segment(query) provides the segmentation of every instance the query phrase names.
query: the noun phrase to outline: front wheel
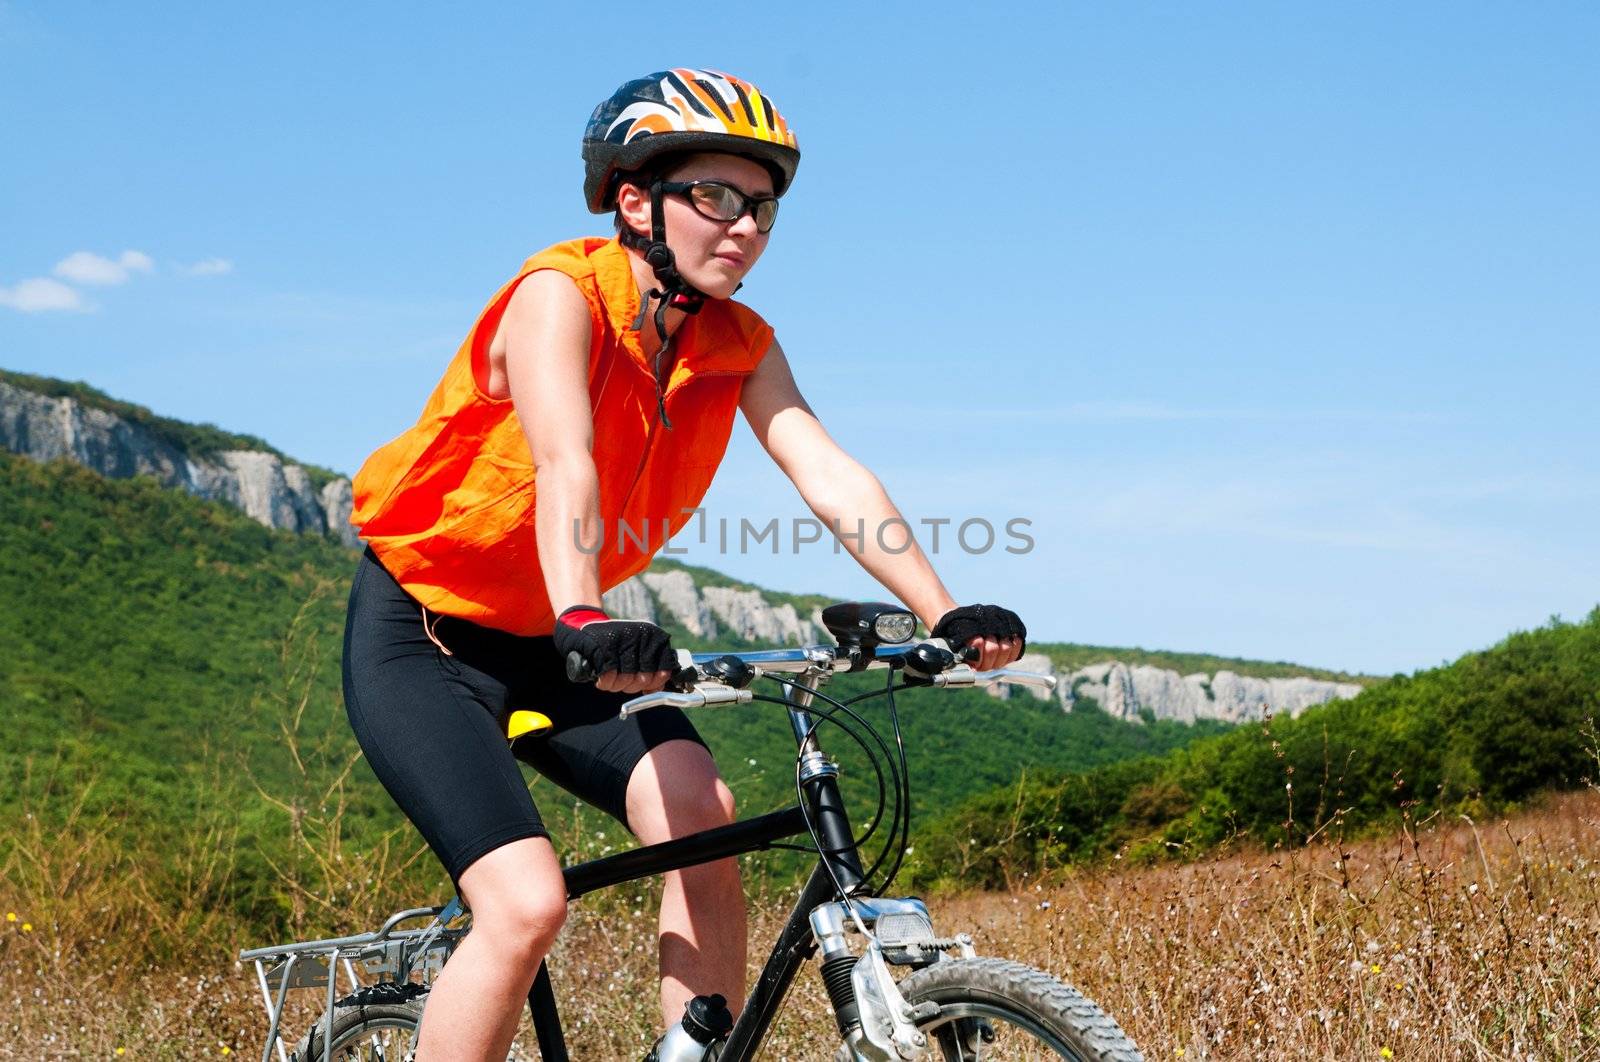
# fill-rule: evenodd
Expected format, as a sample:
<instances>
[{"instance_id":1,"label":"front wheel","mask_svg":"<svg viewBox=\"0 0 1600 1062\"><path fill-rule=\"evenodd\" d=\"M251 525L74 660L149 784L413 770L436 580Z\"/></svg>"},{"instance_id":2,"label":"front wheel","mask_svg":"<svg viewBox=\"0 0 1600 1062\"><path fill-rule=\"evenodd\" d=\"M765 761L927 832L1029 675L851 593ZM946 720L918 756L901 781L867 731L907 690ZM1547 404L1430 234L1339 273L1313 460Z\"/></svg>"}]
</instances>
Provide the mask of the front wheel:
<instances>
[{"instance_id":1,"label":"front wheel","mask_svg":"<svg viewBox=\"0 0 1600 1062\"><path fill-rule=\"evenodd\" d=\"M1064 1058L1086 1062L1143 1062L1143 1055L1112 1018L1075 989L1031 967L1003 959L977 958L942 960L909 976L898 987L909 1004L932 1002L940 1006L937 1014L919 1023L934 1056L947 1062L1032 1060Z\"/></svg>"},{"instance_id":2,"label":"front wheel","mask_svg":"<svg viewBox=\"0 0 1600 1062\"><path fill-rule=\"evenodd\" d=\"M336 1007L333 1024L331 1058L336 1062L365 1062L370 1059L385 1062L405 1062L411 1058L415 1031L421 1020L424 999L418 998L404 1002ZM292 1057L297 1062L320 1062L324 1057L324 1020L320 1019L301 1041Z\"/></svg>"}]
</instances>

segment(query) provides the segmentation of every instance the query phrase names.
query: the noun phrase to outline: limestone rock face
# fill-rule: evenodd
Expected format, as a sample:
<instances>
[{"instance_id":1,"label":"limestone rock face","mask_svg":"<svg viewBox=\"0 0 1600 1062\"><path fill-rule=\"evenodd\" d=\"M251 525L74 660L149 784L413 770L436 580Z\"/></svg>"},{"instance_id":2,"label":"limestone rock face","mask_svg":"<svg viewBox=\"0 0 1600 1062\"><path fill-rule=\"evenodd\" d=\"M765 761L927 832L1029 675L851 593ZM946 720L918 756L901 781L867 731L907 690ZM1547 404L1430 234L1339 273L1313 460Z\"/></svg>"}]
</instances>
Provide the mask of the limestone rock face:
<instances>
[{"instance_id":1,"label":"limestone rock face","mask_svg":"<svg viewBox=\"0 0 1600 1062\"><path fill-rule=\"evenodd\" d=\"M148 428L68 397L50 397L0 381L0 446L38 461L68 459L111 479L147 475L163 485L181 489L200 497L230 504L266 526L299 532L333 533L348 546L357 546L360 540L348 522L352 502L350 482L341 476L317 491L304 468L265 451L233 450L196 458Z\"/></svg>"},{"instance_id":2,"label":"limestone rock face","mask_svg":"<svg viewBox=\"0 0 1600 1062\"><path fill-rule=\"evenodd\" d=\"M1140 664L1132 667L1120 662L1110 661L1082 668L1065 677L1057 689L1064 710L1071 711L1077 699L1091 698L1109 715L1132 722L1142 721L1141 710L1148 709L1157 717L1192 723L1198 719L1212 719L1235 723L1261 720L1266 712L1298 715L1308 707L1355 696L1363 690L1359 684L1334 682L1302 676L1270 679L1242 676L1224 669L1211 676L1200 673L1181 676L1175 671Z\"/></svg>"},{"instance_id":3,"label":"limestone rock face","mask_svg":"<svg viewBox=\"0 0 1600 1062\"><path fill-rule=\"evenodd\" d=\"M714 638L718 629L710 609L703 600L691 576L683 569L664 572L645 572L640 577L655 595L662 609L697 638Z\"/></svg>"},{"instance_id":4,"label":"limestone rock face","mask_svg":"<svg viewBox=\"0 0 1600 1062\"><path fill-rule=\"evenodd\" d=\"M685 628L693 638L714 642L719 639L751 642L768 646L813 644L823 639L821 625L798 615L792 603L773 603L760 590L713 586L699 587L689 572L678 569L662 572L646 572L619 585L605 595L604 606L612 616L647 619L657 623L667 618Z\"/></svg>"},{"instance_id":5,"label":"limestone rock face","mask_svg":"<svg viewBox=\"0 0 1600 1062\"><path fill-rule=\"evenodd\" d=\"M360 548L361 540L356 528L351 525L349 518L353 508L353 495L351 481L344 477L338 477L325 485L320 493L320 502L326 525L326 531L351 548Z\"/></svg>"},{"instance_id":6,"label":"limestone rock face","mask_svg":"<svg viewBox=\"0 0 1600 1062\"><path fill-rule=\"evenodd\" d=\"M71 398L46 396L0 381L0 446L41 462L64 458L94 470L112 479L147 474L168 485L182 485L192 477L189 459L178 447L107 411L83 406Z\"/></svg>"},{"instance_id":7,"label":"limestone rock face","mask_svg":"<svg viewBox=\"0 0 1600 1062\"><path fill-rule=\"evenodd\" d=\"M730 632L745 639L765 643L799 645L815 641L813 629L809 621L799 618L792 605L785 603L773 607L758 590L737 590L725 587L707 587L701 592L705 603Z\"/></svg>"},{"instance_id":8,"label":"limestone rock face","mask_svg":"<svg viewBox=\"0 0 1600 1062\"><path fill-rule=\"evenodd\" d=\"M654 623L658 622L654 600L641 577L635 576L603 593L601 608L612 618Z\"/></svg>"}]
</instances>

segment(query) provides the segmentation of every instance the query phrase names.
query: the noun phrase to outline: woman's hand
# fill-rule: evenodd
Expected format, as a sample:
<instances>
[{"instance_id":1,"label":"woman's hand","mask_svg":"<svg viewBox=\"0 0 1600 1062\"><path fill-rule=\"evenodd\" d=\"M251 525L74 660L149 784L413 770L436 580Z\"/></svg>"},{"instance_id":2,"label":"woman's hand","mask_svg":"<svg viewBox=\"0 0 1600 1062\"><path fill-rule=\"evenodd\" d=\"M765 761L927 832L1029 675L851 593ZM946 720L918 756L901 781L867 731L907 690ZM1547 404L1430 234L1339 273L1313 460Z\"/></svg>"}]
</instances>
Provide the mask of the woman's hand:
<instances>
[{"instance_id":1,"label":"woman's hand","mask_svg":"<svg viewBox=\"0 0 1600 1062\"><path fill-rule=\"evenodd\" d=\"M553 634L556 649L564 658L575 653L594 675L597 688L608 692L643 693L662 689L674 671L676 660L667 632L651 622L614 620L595 606L577 605L564 610L557 619Z\"/></svg>"},{"instance_id":2,"label":"woman's hand","mask_svg":"<svg viewBox=\"0 0 1600 1062\"><path fill-rule=\"evenodd\" d=\"M978 650L979 658L975 663L976 670L989 670L1004 666L1020 658L1026 646L1026 627L1014 612L995 605L969 605L948 610L931 631L931 636L944 638L955 652L969 646Z\"/></svg>"}]
</instances>

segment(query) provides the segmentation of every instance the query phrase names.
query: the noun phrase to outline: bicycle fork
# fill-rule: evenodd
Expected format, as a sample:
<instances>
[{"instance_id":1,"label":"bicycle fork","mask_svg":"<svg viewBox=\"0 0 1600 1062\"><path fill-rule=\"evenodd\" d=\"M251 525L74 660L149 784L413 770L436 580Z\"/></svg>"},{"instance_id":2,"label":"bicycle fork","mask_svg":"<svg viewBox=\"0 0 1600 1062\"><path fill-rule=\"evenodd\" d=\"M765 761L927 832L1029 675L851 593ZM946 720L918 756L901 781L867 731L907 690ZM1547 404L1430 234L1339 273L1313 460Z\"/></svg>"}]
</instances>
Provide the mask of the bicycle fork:
<instances>
[{"instance_id":1,"label":"bicycle fork","mask_svg":"<svg viewBox=\"0 0 1600 1062\"><path fill-rule=\"evenodd\" d=\"M845 1046L840 1058L852 1062L887 1062L924 1057L928 1040L916 1026L938 1014L938 1005L930 1001L912 1005L902 996L888 966L923 967L939 960L943 951L958 947L968 959L976 954L966 933L947 939L935 938L929 913L920 898L864 898L823 904L812 911L809 922L820 949L823 979ZM859 956L852 952L847 936L853 931L861 933L868 944Z\"/></svg>"},{"instance_id":2,"label":"bicycle fork","mask_svg":"<svg viewBox=\"0 0 1600 1062\"><path fill-rule=\"evenodd\" d=\"M800 749L799 780L809 804L821 846L821 857L842 898L813 907L808 918L813 940L821 952L821 973L845 1045L840 1054L847 1062L887 1062L924 1057L928 1040L915 1023L934 1017L939 1007L930 1001L914 1007L905 1000L888 968L889 964L925 965L940 958L938 945L959 946L967 956L974 954L968 936L938 942L926 907L919 899L852 898L864 883L864 874L837 781L838 768L817 746L808 711L815 689L831 672L820 667L807 673L788 691L789 714ZM850 929L859 932L868 943L862 955L853 954L846 936Z\"/></svg>"}]
</instances>

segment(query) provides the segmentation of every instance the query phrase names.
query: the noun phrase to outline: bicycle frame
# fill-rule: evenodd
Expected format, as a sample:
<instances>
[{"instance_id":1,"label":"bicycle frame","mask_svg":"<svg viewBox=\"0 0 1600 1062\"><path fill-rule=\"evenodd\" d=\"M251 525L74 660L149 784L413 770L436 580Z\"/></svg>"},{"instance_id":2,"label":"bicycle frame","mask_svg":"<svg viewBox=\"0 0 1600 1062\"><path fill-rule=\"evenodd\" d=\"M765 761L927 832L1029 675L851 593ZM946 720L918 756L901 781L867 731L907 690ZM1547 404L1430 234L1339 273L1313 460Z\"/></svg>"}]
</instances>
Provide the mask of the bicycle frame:
<instances>
[{"instance_id":1,"label":"bicycle frame","mask_svg":"<svg viewBox=\"0 0 1600 1062\"><path fill-rule=\"evenodd\" d=\"M862 884L862 871L836 778L817 743L811 714L806 710L817 687L832 670L811 665L786 687L784 696L802 759L802 786L825 849L800 894L719 1056L723 1062L740 1062L753 1057L801 966L817 949L809 916L814 907L840 897L837 882L850 891ZM777 812L567 868L563 873L569 901L592 891L694 865L766 848L778 840L809 832L807 812L798 805ZM529 1007L541 1056L547 1062L569 1062L547 963L542 964L529 995ZM821 664L807 649L766 653L770 663L806 661ZM697 663L713 660L719 654L695 654ZM811 762L809 779L804 763Z\"/></svg>"}]
</instances>

